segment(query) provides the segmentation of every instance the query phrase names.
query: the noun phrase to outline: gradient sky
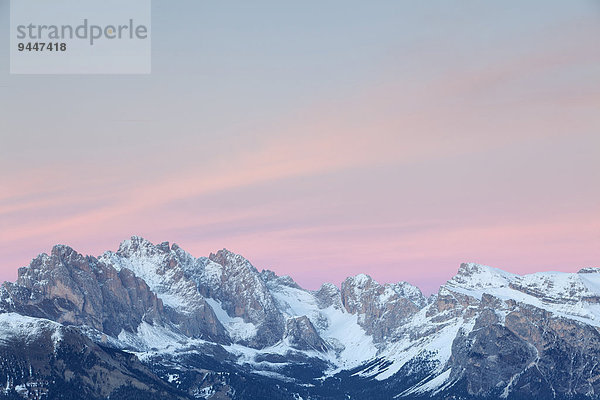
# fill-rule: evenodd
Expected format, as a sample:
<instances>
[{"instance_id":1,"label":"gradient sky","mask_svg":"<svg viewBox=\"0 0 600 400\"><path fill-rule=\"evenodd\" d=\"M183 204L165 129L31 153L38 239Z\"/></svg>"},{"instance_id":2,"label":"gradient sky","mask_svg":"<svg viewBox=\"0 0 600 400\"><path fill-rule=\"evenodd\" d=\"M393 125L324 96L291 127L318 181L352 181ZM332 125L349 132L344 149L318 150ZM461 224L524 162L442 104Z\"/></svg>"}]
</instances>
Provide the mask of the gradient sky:
<instances>
[{"instance_id":1,"label":"gradient sky","mask_svg":"<svg viewBox=\"0 0 600 400\"><path fill-rule=\"evenodd\" d=\"M97 255L136 233L156 242L171 240L198 257L224 247L247 256L257 267L291 275L303 286L316 289L325 280L338 284L347 276L365 272L382 282L410 281L429 294L453 275L462 261L473 261L520 273L548 270L574 271L600 262L600 2L590 1L270 1L243 1L153 0L153 74L146 76L11 76L8 72L8 0L0 0L0 113L0 280L15 280L17 268L58 242L70 245L83 253Z\"/></svg>"}]
</instances>

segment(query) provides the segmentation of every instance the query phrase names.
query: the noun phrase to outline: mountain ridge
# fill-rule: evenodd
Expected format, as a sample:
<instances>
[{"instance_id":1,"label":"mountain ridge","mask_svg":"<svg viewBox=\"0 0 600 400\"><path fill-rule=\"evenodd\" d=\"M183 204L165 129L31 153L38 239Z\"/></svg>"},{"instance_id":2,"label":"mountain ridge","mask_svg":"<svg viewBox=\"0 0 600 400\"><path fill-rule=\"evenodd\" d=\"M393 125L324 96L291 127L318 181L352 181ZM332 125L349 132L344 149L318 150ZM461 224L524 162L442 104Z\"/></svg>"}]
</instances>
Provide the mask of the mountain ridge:
<instances>
[{"instance_id":1,"label":"mountain ridge","mask_svg":"<svg viewBox=\"0 0 600 400\"><path fill-rule=\"evenodd\" d=\"M593 360L600 356L600 268L583 268L577 273L546 272L521 276L474 263L462 263L456 275L431 296L425 297L417 287L405 282L380 284L364 273L345 279L339 287L325 282L318 290L304 290L289 276L279 276L268 270L260 271L242 256L223 249L204 257L195 258L175 244L154 244L136 235L121 243L117 252L107 251L98 257L84 256L65 245L54 246L50 254L41 254L27 267L20 268L16 283L5 282L0 288L0 315L21 315L70 327L99 346L97 355L104 357L104 348L132 353L178 394L195 398L244 398L239 380L252 380L258 393L275 382L279 389L269 395L284 398L359 398L383 390L386 396L437 398L451 395L468 398L499 396L510 398L531 395L596 397L600 390L600 369ZM206 381L184 371L201 371L211 377ZM15 391L15 378L6 378L5 387ZM564 363L565 356L573 360L569 365Z\"/></svg>"}]
</instances>

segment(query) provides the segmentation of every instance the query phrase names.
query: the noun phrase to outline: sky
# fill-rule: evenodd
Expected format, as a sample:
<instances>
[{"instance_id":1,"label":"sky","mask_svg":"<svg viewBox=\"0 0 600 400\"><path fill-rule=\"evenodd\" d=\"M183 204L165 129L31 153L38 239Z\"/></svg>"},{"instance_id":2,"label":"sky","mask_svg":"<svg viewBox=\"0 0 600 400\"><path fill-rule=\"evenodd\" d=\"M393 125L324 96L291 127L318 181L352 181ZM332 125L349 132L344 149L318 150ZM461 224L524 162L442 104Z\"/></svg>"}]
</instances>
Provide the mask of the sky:
<instances>
[{"instance_id":1,"label":"sky","mask_svg":"<svg viewBox=\"0 0 600 400\"><path fill-rule=\"evenodd\" d=\"M430 294L455 274L461 262L477 262L521 274L547 270L572 271L600 264L600 5L596 0L460 1L243 1L153 0L151 75L46 75L9 75L8 44L9 0L0 0L0 67L0 281L16 279L18 268L59 242L86 254L99 255L135 234L156 242L173 241L197 257L225 248L246 256L256 267L290 275L303 286L314 290L324 282L339 283L346 277L365 272L380 282L409 281Z\"/></svg>"}]
</instances>

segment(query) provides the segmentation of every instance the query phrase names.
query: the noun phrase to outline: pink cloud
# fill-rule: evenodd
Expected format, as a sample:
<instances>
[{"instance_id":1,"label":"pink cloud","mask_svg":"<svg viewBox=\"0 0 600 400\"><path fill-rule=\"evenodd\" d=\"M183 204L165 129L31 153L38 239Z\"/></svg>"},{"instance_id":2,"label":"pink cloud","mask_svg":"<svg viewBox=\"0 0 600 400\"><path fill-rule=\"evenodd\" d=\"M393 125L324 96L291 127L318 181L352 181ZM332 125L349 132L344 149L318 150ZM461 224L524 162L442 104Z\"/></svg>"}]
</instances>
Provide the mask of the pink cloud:
<instances>
[{"instance_id":1,"label":"pink cloud","mask_svg":"<svg viewBox=\"0 0 600 400\"><path fill-rule=\"evenodd\" d=\"M198 146L161 149L128 161L138 166L130 171L128 163L97 165L53 161L47 169L23 166L11 175L3 172L0 205L2 276L13 278L16 268L59 241L96 255L132 234L141 234L154 241L175 240L198 256L224 246L248 256L261 267L274 266L278 272L289 273L312 289L325 280L338 282L346 275L367 271L383 282L404 279L424 285L430 290L449 277L461 261L477 261L521 272L550 268L577 269L583 263L598 263L598 208L589 207L577 213L554 214L564 200L548 198L537 206L544 214L524 219L502 210L491 217L462 222L451 216L469 217L467 210L458 211L440 189L453 171L441 171L439 180L416 176L412 184L392 179L379 181L376 192L368 193L353 185L357 172L392 166L410 171L429 164L482 154L531 143L542 143L565 137L590 142L600 128L599 93L555 87L550 95L529 84L535 77L577 64L600 62L599 54L574 46L567 51L561 47L554 53L541 52L467 70L455 69L436 75L418 76L412 84L393 73L350 97L318 102L311 107L291 113L268 126L259 126L252 149L198 151ZM247 207L243 196L255 188L266 186L290 190L286 182L314 181L333 174L347 181L349 201L336 193L311 193L308 189L295 201L260 198ZM398 209L390 202L376 202L389 185L409 188L414 199L407 209ZM143 168L151 157L162 157L174 161L171 170L146 172ZM442 218L423 205L437 194L448 202L435 210ZM369 201L376 210L364 210L350 201L353 195ZM513 174L517 190L527 191L527 186L546 180L521 183L518 171ZM181 158L192 160L184 172L176 166ZM517 202L507 192L499 202ZM233 206L215 207L219 199ZM506 169L514 162L507 151ZM214 236L196 233L203 230L214 231ZM216 199L208 210L206 198ZM532 162L553 162L536 157ZM473 165L473 169L486 169L486 165ZM182 202L193 204L182 211ZM389 225L380 223L389 214ZM549 156L563 157L559 151Z\"/></svg>"}]
</instances>

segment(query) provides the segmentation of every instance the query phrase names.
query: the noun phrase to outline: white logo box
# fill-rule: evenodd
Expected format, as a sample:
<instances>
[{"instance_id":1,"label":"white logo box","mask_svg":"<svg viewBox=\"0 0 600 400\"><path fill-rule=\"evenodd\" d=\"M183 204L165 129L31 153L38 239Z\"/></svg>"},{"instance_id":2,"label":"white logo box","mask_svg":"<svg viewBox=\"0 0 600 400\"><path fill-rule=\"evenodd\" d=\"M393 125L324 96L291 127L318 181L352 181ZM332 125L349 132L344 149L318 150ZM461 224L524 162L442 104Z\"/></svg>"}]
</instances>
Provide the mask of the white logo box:
<instances>
[{"instance_id":1,"label":"white logo box","mask_svg":"<svg viewBox=\"0 0 600 400\"><path fill-rule=\"evenodd\" d=\"M151 70L151 0L10 0L10 70L12 74L149 74Z\"/></svg>"}]
</instances>

